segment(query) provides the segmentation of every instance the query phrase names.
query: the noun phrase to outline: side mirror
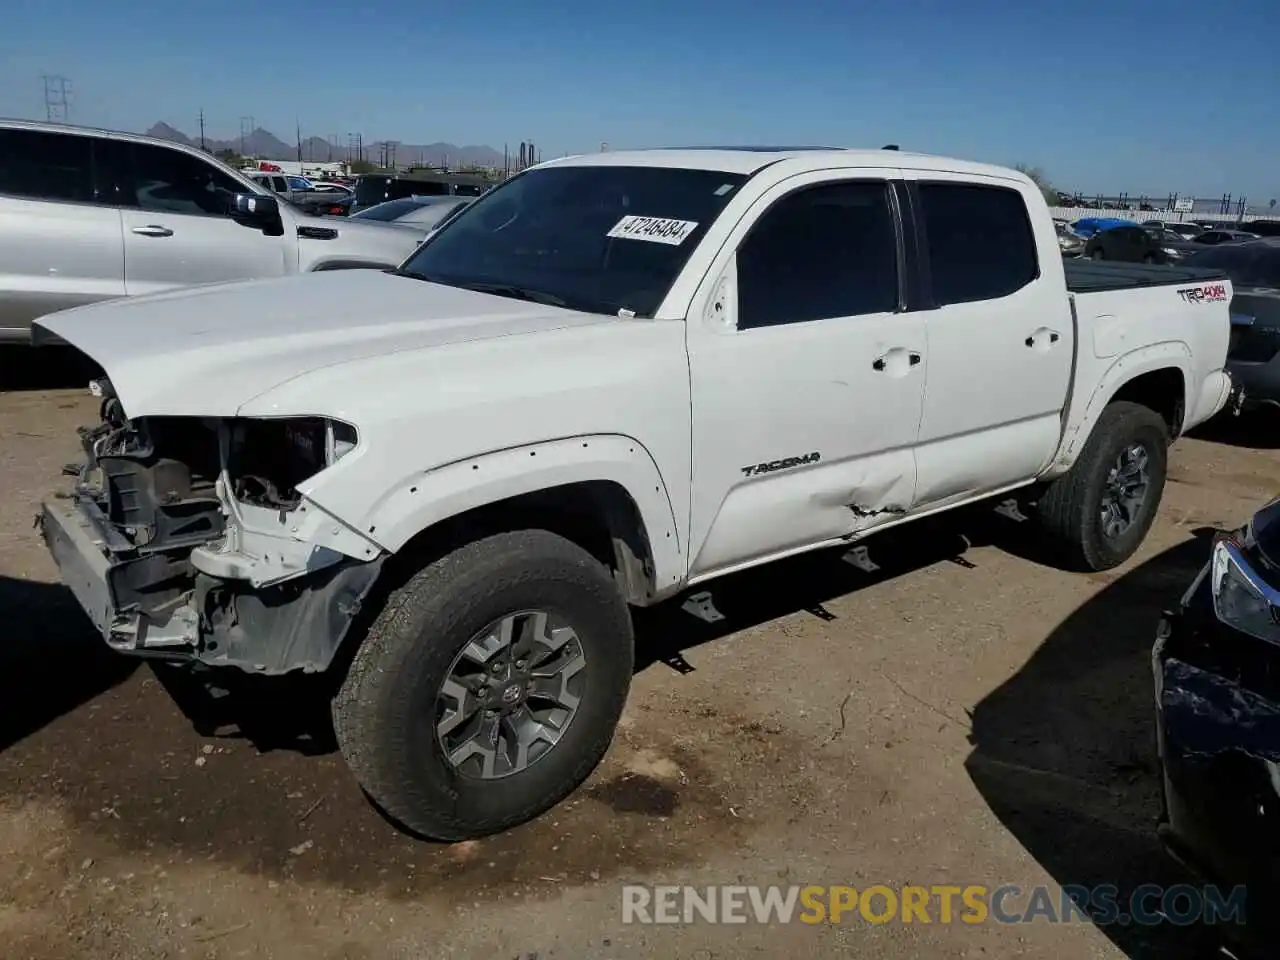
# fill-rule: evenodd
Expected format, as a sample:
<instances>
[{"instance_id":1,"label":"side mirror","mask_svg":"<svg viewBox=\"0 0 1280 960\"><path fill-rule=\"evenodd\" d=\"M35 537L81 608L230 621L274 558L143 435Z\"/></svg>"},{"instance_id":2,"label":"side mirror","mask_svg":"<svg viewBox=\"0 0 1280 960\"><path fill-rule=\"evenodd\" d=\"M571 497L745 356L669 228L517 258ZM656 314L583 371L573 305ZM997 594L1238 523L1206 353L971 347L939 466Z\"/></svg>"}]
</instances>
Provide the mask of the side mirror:
<instances>
[{"instance_id":1,"label":"side mirror","mask_svg":"<svg viewBox=\"0 0 1280 960\"><path fill-rule=\"evenodd\" d=\"M229 203L229 217L244 226L262 230L267 235L279 235L281 231L281 221L279 203L276 197L253 193L238 193L233 195Z\"/></svg>"},{"instance_id":2,"label":"side mirror","mask_svg":"<svg viewBox=\"0 0 1280 960\"><path fill-rule=\"evenodd\" d=\"M238 193L233 196L230 203L230 212L233 218L257 224L267 222L279 216L279 208L277 199L273 196L269 196L253 193Z\"/></svg>"}]
</instances>

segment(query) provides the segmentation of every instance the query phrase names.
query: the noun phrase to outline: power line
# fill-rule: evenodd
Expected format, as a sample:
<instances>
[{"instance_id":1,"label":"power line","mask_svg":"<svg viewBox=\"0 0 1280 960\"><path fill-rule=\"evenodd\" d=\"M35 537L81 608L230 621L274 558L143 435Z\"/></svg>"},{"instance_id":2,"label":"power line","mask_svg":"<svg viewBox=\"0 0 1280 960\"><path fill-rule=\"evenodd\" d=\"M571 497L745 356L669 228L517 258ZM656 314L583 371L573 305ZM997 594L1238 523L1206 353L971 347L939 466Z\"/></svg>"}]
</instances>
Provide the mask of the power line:
<instances>
[{"instance_id":1,"label":"power line","mask_svg":"<svg viewBox=\"0 0 1280 960\"><path fill-rule=\"evenodd\" d=\"M68 122L71 85L67 77L60 75L42 75L47 119L51 122Z\"/></svg>"}]
</instances>

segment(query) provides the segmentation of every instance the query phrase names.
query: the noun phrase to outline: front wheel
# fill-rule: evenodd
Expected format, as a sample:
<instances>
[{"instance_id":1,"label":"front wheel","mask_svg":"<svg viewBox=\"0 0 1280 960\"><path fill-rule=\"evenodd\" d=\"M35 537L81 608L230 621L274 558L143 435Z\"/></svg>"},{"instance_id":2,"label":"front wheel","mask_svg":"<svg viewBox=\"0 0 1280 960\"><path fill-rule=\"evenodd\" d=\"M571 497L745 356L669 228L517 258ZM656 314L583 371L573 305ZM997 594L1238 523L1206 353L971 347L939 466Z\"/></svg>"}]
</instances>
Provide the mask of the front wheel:
<instances>
[{"instance_id":1,"label":"front wheel","mask_svg":"<svg viewBox=\"0 0 1280 960\"><path fill-rule=\"evenodd\" d=\"M604 565L569 540L545 531L531 530L489 536L460 548L422 569L390 598L358 650L333 704L334 726L343 755L365 792L393 819L419 835L455 842L495 833L540 815L578 787L600 762L609 745L628 693L633 668L632 627L628 607Z\"/></svg>"},{"instance_id":2,"label":"front wheel","mask_svg":"<svg viewBox=\"0 0 1280 960\"><path fill-rule=\"evenodd\" d=\"M1068 567L1099 572L1120 565L1134 554L1148 533L1162 498L1167 471L1168 429L1162 417L1150 408L1122 400L1106 406L1071 471L1053 481L1037 503L1038 520L1057 541Z\"/></svg>"}]
</instances>

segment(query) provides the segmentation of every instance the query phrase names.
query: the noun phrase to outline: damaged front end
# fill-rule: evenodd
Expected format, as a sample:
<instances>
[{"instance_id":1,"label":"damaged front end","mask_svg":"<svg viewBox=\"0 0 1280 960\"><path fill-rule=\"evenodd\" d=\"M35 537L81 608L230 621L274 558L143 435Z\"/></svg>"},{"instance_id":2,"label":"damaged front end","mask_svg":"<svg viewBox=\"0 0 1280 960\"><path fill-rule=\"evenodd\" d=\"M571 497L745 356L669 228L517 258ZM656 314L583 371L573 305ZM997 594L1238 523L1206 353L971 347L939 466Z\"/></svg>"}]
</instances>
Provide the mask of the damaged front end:
<instances>
[{"instance_id":1,"label":"damaged front end","mask_svg":"<svg viewBox=\"0 0 1280 960\"><path fill-rule=\"evenodd\" d=\"M1159 832L1169 852L1209 881L1224 887L1242 884L1248 887L1250 932L1264 925L1267 937L1280 931L1280 923L1256 908L1280 892L1280 500L1259 511L1244 529L1215 541L1211 557L1176 608L1163 616L1152 655L1156 689L1158 747L1163 775L1163 813Z\"/></svg>"},{"instance_id":2,"label":"damaged front end","mask_svg":"<svg viewBox=\"0 0 1280 960\"><path fill-rule=\"evenodd\" d=\"M123 653L186 660L268 674L326 669L377 576L385 555L377 545L309 500L298 488L357 449L358 437L351 425L316 416L265 419L172 417L128 419L106 379L91 385L101 400L99 424L81 430L84 459L64 471L76 478L71 495L46 501L36 521L66 583L110 646Z\"/></svg>"}]
</instances>

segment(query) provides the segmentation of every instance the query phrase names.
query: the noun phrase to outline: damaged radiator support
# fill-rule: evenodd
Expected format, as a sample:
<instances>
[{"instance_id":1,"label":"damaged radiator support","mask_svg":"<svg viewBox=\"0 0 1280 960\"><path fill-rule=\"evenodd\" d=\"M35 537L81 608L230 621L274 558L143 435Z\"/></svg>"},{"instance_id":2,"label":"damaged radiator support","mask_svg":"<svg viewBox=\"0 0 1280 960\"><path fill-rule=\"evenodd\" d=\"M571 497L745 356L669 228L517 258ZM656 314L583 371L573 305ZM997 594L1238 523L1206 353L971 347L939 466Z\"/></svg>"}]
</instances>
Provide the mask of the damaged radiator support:
<instances>
[{"instance_id":1,"label":"damaged radiator support","mask_svg":"<svg viewBox=\"0 0 1280 960\"><path fill-rule=\"evenodd\" d=\"M351 627L386 558L381 549L300 496L294 485L322 468L335 448L334 429L321 421L263 424L189 418L127 421L106 384L103 388L102 423L81 432L86 460L72 471L78 479L72 496L45 504L36 521L67 582L110 646L121 652L268 673L325 670ZM293 436L300 454L278 449Z\"/></svg>"}]
</instances>

